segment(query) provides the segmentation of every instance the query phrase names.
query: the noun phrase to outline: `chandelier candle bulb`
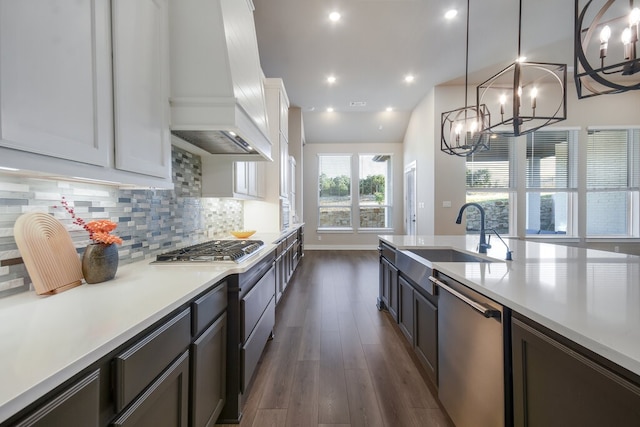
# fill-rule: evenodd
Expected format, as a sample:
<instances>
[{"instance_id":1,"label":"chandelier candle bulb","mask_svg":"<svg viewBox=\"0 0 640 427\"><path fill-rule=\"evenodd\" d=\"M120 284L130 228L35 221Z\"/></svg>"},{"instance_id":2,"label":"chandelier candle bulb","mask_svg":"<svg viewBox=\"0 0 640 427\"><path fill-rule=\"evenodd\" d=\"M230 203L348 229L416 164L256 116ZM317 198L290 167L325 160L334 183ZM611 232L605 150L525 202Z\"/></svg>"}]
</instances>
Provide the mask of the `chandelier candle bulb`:
<instances>
[{"instance_id":1,"label":"chandelier candle bulb","mask_svg":"<svg viewBox=\"0 0 640 427\"><path fill-rule=\"evenodd\" d=\"M538 90L535 86L531 91L531 105L532 109L536 110L536 99L538 92Z\"/></svg>"},{"instance_id":2,"label":"chandelier candle bulb","mask_svg":"<svg viewBox=\"0 0 640 427\"><path fill-rule=\"evenodd\" d=\"M606 57L608 45L608 41L611 35L611 30L609 26L605 25L600 34L600 39L601 43L600 48L600 58L604 59Z\"/></svg>"}]
</instances>

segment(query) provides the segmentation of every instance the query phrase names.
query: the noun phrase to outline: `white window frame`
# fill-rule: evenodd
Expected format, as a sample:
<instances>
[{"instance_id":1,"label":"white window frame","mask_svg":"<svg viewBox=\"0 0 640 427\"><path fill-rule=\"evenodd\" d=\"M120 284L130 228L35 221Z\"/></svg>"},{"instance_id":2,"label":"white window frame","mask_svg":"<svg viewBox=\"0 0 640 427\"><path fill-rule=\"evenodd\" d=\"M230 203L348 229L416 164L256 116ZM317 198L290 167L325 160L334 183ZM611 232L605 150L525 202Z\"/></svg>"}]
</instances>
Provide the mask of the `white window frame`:
<instances>
[{"instance_id":1,"label":"white window frame","mask_svg":"<svg viewBox=\"0 0 640 427\"><path fill-rule=\"evenodd\" d=\"M568 132L568 139L567 178L568 180L566 188L543 187L529 187L527 180L527 157L526 148L524 151L524 172L523 170L525 201L524 205L525 211L521 217L524 222L525 236L530 237L549 239L558 238L575 238L578 234L578 219L577 215L578 189L578 168L579 163L578 146L579 132L577 128L550 128L543 130L539 130L533 133L534 138L536 133L555 132ZM566 193L567 197L567 227L566 234L526 234L527 221L529 194L534 194L536 193ZM530 138L526 134L523 138Z\"/></svg>"},{"instance_id":2,"label":"white window frame","mask_svg":"<svg viewBox=\"0 0 640 427\"><path fill-rule=\"evenodd\" d=\"M368 232L373 233L383 232L392 230L393 218L393 206L392 208L393 194L392 181L393 175L393 154L389 153L357 153L357 172L358 176L357 195L357 203L354 203L356 206L354 210L354 228L356 228L358 232L364 233ZM360 191L359 191L361 175L360 164L360 160L362 156L373 156L378 155L388 156L387 176L385 178L385 195L386 203L378 206L386 208L386 227L360 227L360 209L363 207L368 207L371 205L362 205L360 202Z\"/></svg>"},{"instance_id":3,"label":"white window frame","mask_svg":"<svg viewBox=\"0 0 640 427\"><path fill-rule=\"evenodd\" d=\"M591 241L596 240L623 240L636 239L640 238L640 190L638 182L627 182L627 186L623 187L605 188L590 188L587 186L588 178L587 176L588 172L587 166L588 152L587 142L585 140L585 153L584 157L585 167L585 201L583 205L585 209L584 219L586 223L584 227L586 239ZM626 233L622 234L589 234L588 227L588 195L596 193L616 192L621 191L626 192L627 206L627 210L625 214L626 220ZM587 139L589 131L626 131L628 136L627 142L632 141L633 133L640 133L640 126L590 126L586 128ZM628 173L629 176L634 173L634 168L640 168L640 165L635 165L632 158L627 157ZM629 146L626 153L630 154ZM637 151L640 147L635 147Z\"/></svg>"},{"instance_id":4,"label":"white window frame","mask_svg":"<svg viewBox=\"0 0 640 427\"><path fill-rule=\"evenodd\" d=\"M317 196L317 232L333 232L340 233L351 232L355 230L354 225L354 187L353 183L354 179L354 169L353 165L354 161L354 153L318 153L317 158L318 172L316 177L317 189L316 198ZM320 200L320 174L321 176L320 162L322 157L349 157L350 173L350 203L348 206L344 205L321 205ZM350 217L351 225L343 227L337 226L323 226L320 224L321 216L321 208L348 208L350 212Z\"/></svg>"}]
</instances>

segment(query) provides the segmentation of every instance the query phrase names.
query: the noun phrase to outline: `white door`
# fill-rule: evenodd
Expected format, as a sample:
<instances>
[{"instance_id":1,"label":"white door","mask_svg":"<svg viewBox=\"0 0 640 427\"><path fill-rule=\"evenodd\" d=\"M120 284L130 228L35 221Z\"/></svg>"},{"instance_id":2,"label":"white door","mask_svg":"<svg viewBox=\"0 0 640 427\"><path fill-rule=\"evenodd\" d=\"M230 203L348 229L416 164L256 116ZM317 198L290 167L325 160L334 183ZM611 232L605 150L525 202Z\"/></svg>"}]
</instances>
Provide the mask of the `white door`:
<instances>
[{"instance_id":1,"label":"white door","mask_svg":"<svg viewBox=\"0 0 640 427\"><path fill-rule=\"evenodd\" d=\"M405 169L405 204L404 208L405 216L405 234L410 235L416 235L416 187L415 183L416 179L416 163L412 161Z\"/></svg>"}]
</instances>

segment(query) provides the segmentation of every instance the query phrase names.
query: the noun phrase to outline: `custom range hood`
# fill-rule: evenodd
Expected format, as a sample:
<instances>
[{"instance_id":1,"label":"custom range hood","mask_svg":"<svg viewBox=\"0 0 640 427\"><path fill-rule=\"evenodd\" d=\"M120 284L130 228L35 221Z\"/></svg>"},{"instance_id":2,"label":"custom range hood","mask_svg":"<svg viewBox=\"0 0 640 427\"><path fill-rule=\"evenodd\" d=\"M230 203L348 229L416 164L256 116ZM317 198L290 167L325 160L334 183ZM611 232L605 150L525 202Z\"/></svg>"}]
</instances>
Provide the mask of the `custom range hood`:
<instances>
[{"instance_id":1,"label":"custom range hood","mask_svg":"<svg viewBox=\"0 0 640 427\"><path fill-rule=\"evenodd\" d=\"M271 143L268 137L268 128L262 70L260 64L253 12L254 8L252 0L178 0L169 2L171 104L171 132L179 141L181 148L198 147L194 152L228 156L238 160L272 160Z\"/></svg>"}]
</instances>

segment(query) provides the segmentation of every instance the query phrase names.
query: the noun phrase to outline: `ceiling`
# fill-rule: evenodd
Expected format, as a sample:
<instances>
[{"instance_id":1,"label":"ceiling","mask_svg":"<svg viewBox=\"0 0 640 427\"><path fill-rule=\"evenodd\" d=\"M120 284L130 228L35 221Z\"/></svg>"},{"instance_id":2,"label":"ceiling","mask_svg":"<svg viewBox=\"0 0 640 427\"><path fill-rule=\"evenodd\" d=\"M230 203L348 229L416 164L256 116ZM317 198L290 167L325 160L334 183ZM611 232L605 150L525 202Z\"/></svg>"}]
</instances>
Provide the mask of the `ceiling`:
<instances>
[{"instance_id":1,"label":"ceiling","mask_svg":"<svg viewBox=\"0 0 640 427\"><path fill-rule=\"evenodd\" d=\"M402 142L412 110L433 87L441 84L464 83L467 2L463 0L253 0L261 64L266 77L282 77L291 105L302 109L307 143L359 143ZM469 83L480 83L515 60L518 47L518 0L475 0L470 3L469 56ZM565 63L572 67L574 2L570 0L523 0L521 52L529 61ZM454 19L446 20L443 15L451 7L460 11ZM333 22L327 17L333 10L342 14L339 22ZM415 76L413 83L405 83L404 78L408 73ZM326 80L329 75L336 76L336 82L330 85ZM326 111L329 106L335 110L330 113Z\"/></svg>"}]
</instances>

